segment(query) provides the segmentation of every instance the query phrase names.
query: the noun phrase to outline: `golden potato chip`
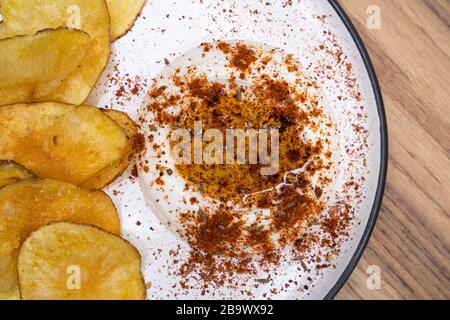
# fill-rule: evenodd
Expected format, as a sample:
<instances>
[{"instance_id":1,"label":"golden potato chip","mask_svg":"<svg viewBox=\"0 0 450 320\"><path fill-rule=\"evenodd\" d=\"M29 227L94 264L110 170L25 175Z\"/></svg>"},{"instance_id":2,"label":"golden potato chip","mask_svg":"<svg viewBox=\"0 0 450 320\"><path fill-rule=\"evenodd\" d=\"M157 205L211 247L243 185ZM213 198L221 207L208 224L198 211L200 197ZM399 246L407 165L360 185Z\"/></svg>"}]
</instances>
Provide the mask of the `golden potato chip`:
<instances>
[{"instance_id":1,"label":"golden potato chip","mask_svg":"<svg viewBox=\"0 0 450 320\"><path fill-rule=\"evenodd\" d=\"M20 290L23 299L28 300L139 300L145 299L146 291L141 271L141 257L137 250L126 241L118 237L91 226L62 223L56 223L44 227L34 232L24 243L20 251L18 261L18 275Z\"/></svg>"},{"instance_id":2,"label":"golden potato chip","mask_svg":"<svg viewBox=\"0 0 450 320\"><path fill-rule=\"evenodd\" d=\"M41 31L35 35L29 36L21 36L0 40L0 105L8 104L20 101L31 101L50 94L54 89L60 85L72 70L76 69L80 62L86 54L90 39L89 35L81 31L65 29L61 29Z\"/></svg>"},{"instance_id":3,"label":"golden potato chip","mask_svg":"<svg viewBox=\"0 0 450 320\"><path fill-rule=\"evenodd\" d=\"M17 263L18 249L13 251L7 255L0 255L0 273L1 271L0 280L0 300L20 300L20 294L17 279Z\"/></svg>"},{"instance_id":4,"label":"golden potato chip","mask_svg":"<svg viewBox=\"0 0 450 320\"><path fill-rule=\"evenodd\" d=\"M0 159L14 161L30 170L39 177L63 181L78 185L89 179L108 166L120 160L127 151L127 138L120 126L98 108L89 106L75 106L58 103L37 103L35 104L20 104L0 107Z\"/></svg>"},{"instance_id":5,"label":"golden potato chip","mask_svg":"<svg viewBox=\"0 0 450 320\"><path fill-rule=\"evenodd\" d=\"M0 293L7 294L14 290L17 284L16 259L21 243L35 230L49 223L63 221L94 225L115 234L120 234L120 224L116 209L110 198L105 193L98 191L88 191L67 183L45 179L30 179L8 185L0 189Z\"/></svg>"},{"instance_id":6,"label":"golden potato chip","mask_svg":"<svg viewBox=\"0 0 450 320\"><path fill-rule=\"evenodd\" d=\"M110 16L105 0L60 0L56 1L40 0L0 0L0 6L4 20L0 25L0 39L10 38L17 35L33 35L42 29L54 29L62 27L84 31L91 37L88 45L89 49L76 68L71 71L62 83L49 94L41 97L32 97L28 100L18 100L13 102L55 101L76 104L82 104L89 94L107 63L110 55Z\"/></svg>"},{"instance_id":7,"label":"golden potato chip","mask_svg":"<svg viewBox=\"0 0 450 320\"><path fill-rule=\"evenodd\" d=\"M1 188L11 183L21 180L28 179L34 177L33 173L21 166L13 162L0 160L0 188Z\"/></svg>"},{"instance_id":8,"label":"golden potato chip","mask_svg":"<svg viewBox=\"0 0 450 320\"><path fill-rule=\"evenodd\" d=\"M127 149L122 158L118 161L105 168L93 177L81 184L82 187L88 189L101 189L108 185L125 171L137 150L138 146L138 136L139 136L137 127L133 120L125 113L119 111L108 109L110 110L104 110L105 114L112 118L124 131L128 138Z\"/></svg>"},{"instance_id":9,"label":"golden potato chip","mask_svg":"<svg viewBox=\"0 0 450 320\"><path fill-rule=\"evenodd\" d=\"M21 298L18 286L16 286L15 290L7 293L4 293L0 292L0 301L5 300L21 300Z\"/></svg>"},{"instance_id":10,"label":"golden potato chip","mask_svg":"<svg viewBox=\"0 0 450 320\"><path fill-rule=\"evenodd\" d=\"M113 41L126 33L130 29L131 29L146 0L106 0L108 8L110 12L111 18L111 38Z\"/></svg>"}]
</instances>

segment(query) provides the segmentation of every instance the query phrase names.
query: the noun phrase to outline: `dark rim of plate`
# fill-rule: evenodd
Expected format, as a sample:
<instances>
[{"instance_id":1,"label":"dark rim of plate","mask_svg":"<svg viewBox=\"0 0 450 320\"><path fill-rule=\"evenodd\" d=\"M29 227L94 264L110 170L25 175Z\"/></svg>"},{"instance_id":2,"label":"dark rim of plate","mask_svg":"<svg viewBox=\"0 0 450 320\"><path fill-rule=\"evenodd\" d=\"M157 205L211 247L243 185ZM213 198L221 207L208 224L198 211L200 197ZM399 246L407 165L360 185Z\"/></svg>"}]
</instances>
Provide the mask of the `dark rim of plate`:
<instances>
[{"instance_id":1,"label":"dark rim of plate","mask_svg":"<svg viewBox=\"0 0 450 320\"><path fill-rule=\"evenodd\" d=\"M388 164L388 133L385 110L382 95L376 74L372 63L366 48L356 29L348 16L337 0L328 0L330 4L339 16L346 27L358 49L363 61L370 79L377 106L380 125L381 147L381 153L380 168L377 188L369 219L363 235L350 261L344 271L335 284L324 298L326 300L330 300L334 298L346 282L357 265L368 243L376 223L379 213L383 198L386 180Z\"/></svg>"}]
</instances>

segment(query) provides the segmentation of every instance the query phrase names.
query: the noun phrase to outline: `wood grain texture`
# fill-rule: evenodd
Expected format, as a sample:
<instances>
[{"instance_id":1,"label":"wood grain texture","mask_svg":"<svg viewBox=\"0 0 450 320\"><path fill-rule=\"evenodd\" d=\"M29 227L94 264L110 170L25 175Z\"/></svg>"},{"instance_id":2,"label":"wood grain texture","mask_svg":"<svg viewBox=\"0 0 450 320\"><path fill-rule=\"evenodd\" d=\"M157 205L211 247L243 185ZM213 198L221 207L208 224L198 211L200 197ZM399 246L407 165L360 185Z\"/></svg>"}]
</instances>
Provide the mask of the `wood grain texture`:
<instances>
[{"instance_id":1,"label":"wood grain texture","mask_svg":"<svg viewBox=\"0 0 450 320\"><path fill-rule=\"evenodd\" d=\"M361 35L373 61L383 93L388 122L390 143L389 173L383 205L374 233L360 262L349 280L338 295L336 299L450 299L450 0L340 0L341 4ZM368 275L366 271L369 265L378 265L381 270L382 286L381 290L370 290L367 286ZM367 10L370 5L380 6L382 23L380 30L369 30L366 26L368 15Z\"/></svg>"}]
</instances>

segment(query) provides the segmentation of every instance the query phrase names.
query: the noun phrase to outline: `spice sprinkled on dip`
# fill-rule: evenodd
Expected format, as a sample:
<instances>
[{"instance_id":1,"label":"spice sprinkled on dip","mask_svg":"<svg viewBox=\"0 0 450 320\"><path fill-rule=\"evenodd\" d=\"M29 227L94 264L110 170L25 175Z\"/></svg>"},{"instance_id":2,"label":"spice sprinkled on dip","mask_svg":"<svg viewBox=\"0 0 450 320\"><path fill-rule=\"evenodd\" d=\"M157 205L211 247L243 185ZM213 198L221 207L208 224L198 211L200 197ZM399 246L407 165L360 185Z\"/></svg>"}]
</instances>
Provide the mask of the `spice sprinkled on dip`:
<instances>
[{"instance_id":1,"label":"spice sprinkled on dip","mask_svg":"<svg viewBox=\"0 0 450 320\"><path fill-rule=\"evenodd\" d=\"M293 56L266 45L242 41L220 42L201 45L170 63L155 81L149 93L145 112L141 115L142 125L148 132L148 144L140 159L142 169L140 175L147 199L153 210L167 227L187 242L193 250L192 259L210 261L211 257L218 256L244 261L256 257L262 257L271 263L276 263L278 253L288 246L296 243L306 228L314 224L328 205L328 200L332 197L338 153L337 139L334 125L323 98L314 81L303 73L301 66Z\"/></svg>"}]
</instances>

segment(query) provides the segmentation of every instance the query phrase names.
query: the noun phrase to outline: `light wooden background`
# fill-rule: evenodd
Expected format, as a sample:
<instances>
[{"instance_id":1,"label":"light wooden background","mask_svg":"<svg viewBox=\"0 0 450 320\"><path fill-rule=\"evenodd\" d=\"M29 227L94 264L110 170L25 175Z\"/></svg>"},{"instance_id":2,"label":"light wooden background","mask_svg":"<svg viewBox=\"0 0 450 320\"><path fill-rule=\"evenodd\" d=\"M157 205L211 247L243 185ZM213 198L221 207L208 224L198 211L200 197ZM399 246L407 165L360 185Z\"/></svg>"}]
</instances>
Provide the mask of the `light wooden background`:
<instances>
[{"instance_id":1,"label":"light wooden background","mask_svg":"<svg viewBox=\"0 0 450 320\"><path fill-rule=\"evenodd\" d=\"M336 299L450 299L450 0L339 0L341 4L354 23L364 41L373 61L382 89L388 121L390 145L389 173L383 205L374 233L360 263L345 286L338 295ZM371 265L377 265L381 268L382 286L381 290L368 290L366 268ZM366 22L368 18L367 8L371 5L378 5L381 10L381 30L368 30Z\"/></svg>"}]
</instances>

